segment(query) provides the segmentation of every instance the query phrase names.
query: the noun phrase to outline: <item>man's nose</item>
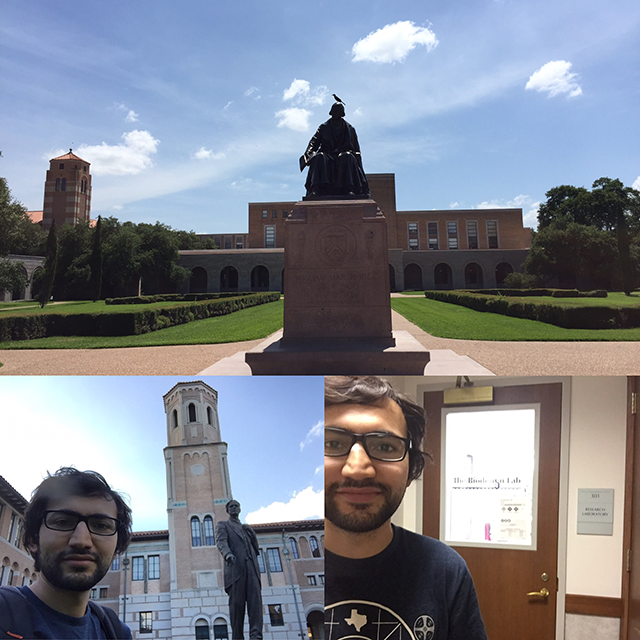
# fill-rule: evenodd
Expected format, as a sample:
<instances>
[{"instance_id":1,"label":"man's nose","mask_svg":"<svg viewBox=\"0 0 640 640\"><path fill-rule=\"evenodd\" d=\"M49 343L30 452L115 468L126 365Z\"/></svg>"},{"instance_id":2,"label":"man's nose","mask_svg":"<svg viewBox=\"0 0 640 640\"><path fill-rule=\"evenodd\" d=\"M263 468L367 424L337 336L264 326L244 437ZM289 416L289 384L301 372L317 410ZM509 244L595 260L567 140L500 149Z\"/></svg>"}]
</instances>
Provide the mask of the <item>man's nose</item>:
<instances>
[{"instance_id":1,"label":"man's nose","mask_svg":"<svg viewBox=\"0 0 640 640\"><path fill-rule=\"evenodd\" d=\"M360 479L373 478L376 474L375 468L371 460L367 454L362 444L358 442L353 445L348 455L342 470L342 475L356 480Z\"/></svg>"},{"instance_id":2,"label":"man's nose","mask_svg":"<svg viewBox=\"0 0 640 640\"><path fill-rule=\"evenodd\" d=\"M77 525L70 538L69 543L72 546L77 546L88 547L92 546L93 542L91 534L86 523L81 521Z\"/></svg>"}]
</instances>

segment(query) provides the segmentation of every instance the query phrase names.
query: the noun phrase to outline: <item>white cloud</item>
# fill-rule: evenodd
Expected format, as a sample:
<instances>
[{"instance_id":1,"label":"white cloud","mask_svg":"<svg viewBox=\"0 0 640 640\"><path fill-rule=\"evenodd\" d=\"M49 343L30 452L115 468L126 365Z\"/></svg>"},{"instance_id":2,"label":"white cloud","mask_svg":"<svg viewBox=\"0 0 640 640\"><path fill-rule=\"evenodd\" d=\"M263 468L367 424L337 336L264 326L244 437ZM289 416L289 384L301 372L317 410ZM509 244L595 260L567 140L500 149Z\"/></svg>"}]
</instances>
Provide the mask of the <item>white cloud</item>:
<instances>
[{"instance_id":1,"label":"white cloud","mask_svg":"<svg viewBox=\"0 0 640 640\"><path fill-rule=\"evenodd\" d=\"M541 92L548 92L549 98L562 94L568 94L568 97L575 97L582 94L582 90L577 81L578 75L575 73L569 73L573 63L562 60L548 62L531 75L524 89L535 90Z\"/></svg>"},{"instance_id":2,"label":"white cloud","mask_svg":"<svg viewBox=\"0 0 640 640\"><path fill-rule=\"evenodd\" d=\"M77 150L77 154L92 164L92 174L97 175L135 175L154 166L151 157L157 151L157 147L160 141L156 139L147 131L134 130L123 134L124 143L116 145L109 145L104 142L100 145L83 145Z\"/></svg>"},{"instance_id":3,"label":"white cloud","mask_svg":"<svg viewBox=\"0 0 640 640\"><path fill-rule=\"evenodd\" d=\"M279 118L278 127L285 127L297 131L307 131L309 127L309 118L312 114L312 112L306 109L293 107L276 112L275 117Z\"/></svg>"},{"instance_id":4,"label":"white cloud","mask_svg":"<svg viewBox=\"0 0 640 640\"><path fill-rule=\"evenodd\" d=\"M459 203L456 201L450 203L449 207L453 209L459 207Z\"/></svg>"},{"instance_id":5,"label":"white cloud","mask_svg":"<svg viewBox=\"0 0 640 640\"><path fill-rule=\"evenodd\" d=\"M314 491L310 485L303 490L294 494L288 503L278 502L274 502L269 505L248 514L245 519L248 524L257 524L283 522L324 517L324 490Z\"/></svg>"},{"instance_id":6,"label":"white cloud","mask_svg":"<svg viewBox=\"0 0 640 640\"><path fill-rule=\"evenodd\" d=\"M259 90L257 87L253 86L249 88L249 89L245 91L244 96L249 97L253 95L256 100L261 98L261 96L259 95L255 95Z\"/></svg>"},{"instance_id":7,"label":"white cloud","mask_svg":"<svg viewBox=\"0 0 640 640\"><path fill-rule=\"evenodd\" d=\"M301 95L305 95L309 93L310 89L310 84L307 80L294 79L289 88L285 90L283 96L283 100L290 100L295 97Z\"/></svg>"},{"instance_id":8,"label":"white cloud","mask_svg":"<svg viewBox=\"0 0 640 640\"><path fill-rule=\"evenodd\" d=\"M223 159L227 156L222 152L215 153L211 150L206 149L202 146L199 150L192 155L192 159L203 160L214 160Z\"/></svg>"},{"instance_id":9,"label":"white cloud","mask_svg":"<svg viewBox=\"0 0 640 640\"><path fill-rule=\"evenodd\" d=\"M537 218L540 201L534 201L530 196L521 194L508 201L495 200L490 202L485 201L479 204L476 208L480 209L499 208L522 208L523 212L523 226L528 227L537 228Z\"/></svg>"},{"instance_id":10,"label":"white cloud","mask_svg":"<svg viewBox=\"0 0 640 640\"><path fill-rule=\"evenodd\" d=\"M387 63L402 62L417 45L424 45L429 52L436 47L438 43L435 33L428 28L416 26L412 21L399 21L399 22L387 25L356 42L352 48L353 62L364 61L370 61L380 63Z\"/></svg>"},{"instance_id":11,"label":"white cloud","mask_svg":"<svg viewBox=\"0 0 640 640\"><path fill-rule=\"evenodd\" d=\"M139 114L132 110L122 103L116 103L115 106L118 110L122 111L127 112L125 119L126 123L133 123L139 121Z\"/></svg>"},{"instance_id":12,"label":"white cloud","mask_svg":"<svg viewBox=\"0 0 640 640\"><path fill-rule=\"evenodd\" d=\"M289 88L283 92L283 100L287 101L291 100L296 104L303 106L319 106L323 104L327 98L328 92L327 87L323 85L317 87L313 89L308 81L300 79L294 79Z\"/></svg>"},{"instance_id":13,"label":"white cloud","mask_svg":"<svg viewBox=\"0 0 640 640\"><path fill-rule=\"evenodd\" d=\"M324 428L324 421L320 420L310 429L305 438L304 441L300 443L300 449L301 451L315 439L321 436L323 432Z\"/></svg>"},{"instance_id":14,"label":"white cloud","mask_svg":"<svg viewBox=\"0 0 640 640\"><path fill-rule=\"evenodd\" d=\"M632 185L632 188L636 190L640 190L640 175L634 182Z\"/></svg>"}]
</instances>

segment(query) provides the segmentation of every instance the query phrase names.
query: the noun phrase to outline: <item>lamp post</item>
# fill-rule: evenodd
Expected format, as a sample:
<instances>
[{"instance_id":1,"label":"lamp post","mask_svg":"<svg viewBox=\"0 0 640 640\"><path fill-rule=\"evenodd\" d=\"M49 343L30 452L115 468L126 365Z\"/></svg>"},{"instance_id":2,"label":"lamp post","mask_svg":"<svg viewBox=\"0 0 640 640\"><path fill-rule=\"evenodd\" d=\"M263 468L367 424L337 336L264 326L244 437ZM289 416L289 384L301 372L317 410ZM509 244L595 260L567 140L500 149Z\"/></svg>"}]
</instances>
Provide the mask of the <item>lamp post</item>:
<instances>
[{"instance_id":1,"label":"lamp post","mask_svg":"<svg viewBox=\"0 0 640 640\"><path fill-rule=\"evenodd\" d=\"M300 615L300 612L297 599L291 564L290 553L285 536L285 532L283 529L282 533L283 547L283 551L288 569L294 601L300 632L299 633L301 640L305 639L305 635Z\"/></svg>"},{"instance_id":2,"label":"lamp post","mask_svg":"<svg viewBox=\"0 0 640 640\"><path fill-rule=\"evenodd\" d=\"M125 557L123 558L124 574L124 592L123 599L124 597L123 604L123 622L127 623L126 622L126 614L127 592L127 574L128 566L130 561L125 553Z\"/></svg>"}]
</instances>

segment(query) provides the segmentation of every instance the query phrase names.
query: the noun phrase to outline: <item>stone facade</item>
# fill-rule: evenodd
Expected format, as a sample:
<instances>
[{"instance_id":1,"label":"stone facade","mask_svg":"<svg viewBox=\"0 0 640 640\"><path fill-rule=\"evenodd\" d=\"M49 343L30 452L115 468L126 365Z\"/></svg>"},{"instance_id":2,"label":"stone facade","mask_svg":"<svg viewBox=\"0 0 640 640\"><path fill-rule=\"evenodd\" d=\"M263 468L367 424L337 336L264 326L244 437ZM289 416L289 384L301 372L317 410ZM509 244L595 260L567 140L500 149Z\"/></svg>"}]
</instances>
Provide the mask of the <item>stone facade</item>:
<instances>
[{"instance_id":1,"label":"stone facade","mask_svg":"<svg viewBox=\"0 0 640 640\"><path fill-rule=\"evenodd\" d=\"M28 256L9 254L6 258L12 261L21 263L24 269L27 278L25 287L18 291L0 291L0 301L25 300L32 300L32 294L33 276L37 270L43 267L45 258L40 256Z\"/></svg>"},{"instance_id":2,"label":"stone facade","mask_svg":"<svg viewBox=\"0 0 640 640\"><path fill-rule=\"evenodd\" d=\"M523 227L521 209L492 209L396 211L395 174L368 174L368 179L373 199L384 215L387 222L391 290L438 288L476 288L501 286L507 273L521 270L531 243L531 230ZM255 291L268 289L282 291L282 274L284 262L285 221L291 214L296 202L261 202L248 204L248 220L249 230L243 250L180 251L180 263L193 271L191 281L183 283L182 292Z\"/></svg>"}]
</instances>

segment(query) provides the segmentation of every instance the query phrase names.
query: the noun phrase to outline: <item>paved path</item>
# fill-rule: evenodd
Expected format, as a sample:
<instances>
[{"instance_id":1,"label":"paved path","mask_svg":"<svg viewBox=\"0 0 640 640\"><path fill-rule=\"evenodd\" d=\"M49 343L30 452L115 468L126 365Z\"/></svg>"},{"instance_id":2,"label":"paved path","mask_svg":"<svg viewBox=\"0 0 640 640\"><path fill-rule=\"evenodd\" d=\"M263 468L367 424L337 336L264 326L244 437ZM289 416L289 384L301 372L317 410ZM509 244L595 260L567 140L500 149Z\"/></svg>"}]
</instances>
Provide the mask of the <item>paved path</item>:
<instances>
[{"instance_id":1,"label":"paved path","mask_svg":"<svg viewBox=\"0 0 640 640\"><path fill-rule=\"evenodd\" d=\"M409 331L421 344L430 349L450 349L458 354L467 356L498 375L640 375L640 342L502 342L457 340L432 337L395 312L392 312L393 329ZM0 375L195 375L221 359L252 348L263 340L215 345L199 345L82 350L12 350L0 351Z\"/></svg>"}]
</instances>

